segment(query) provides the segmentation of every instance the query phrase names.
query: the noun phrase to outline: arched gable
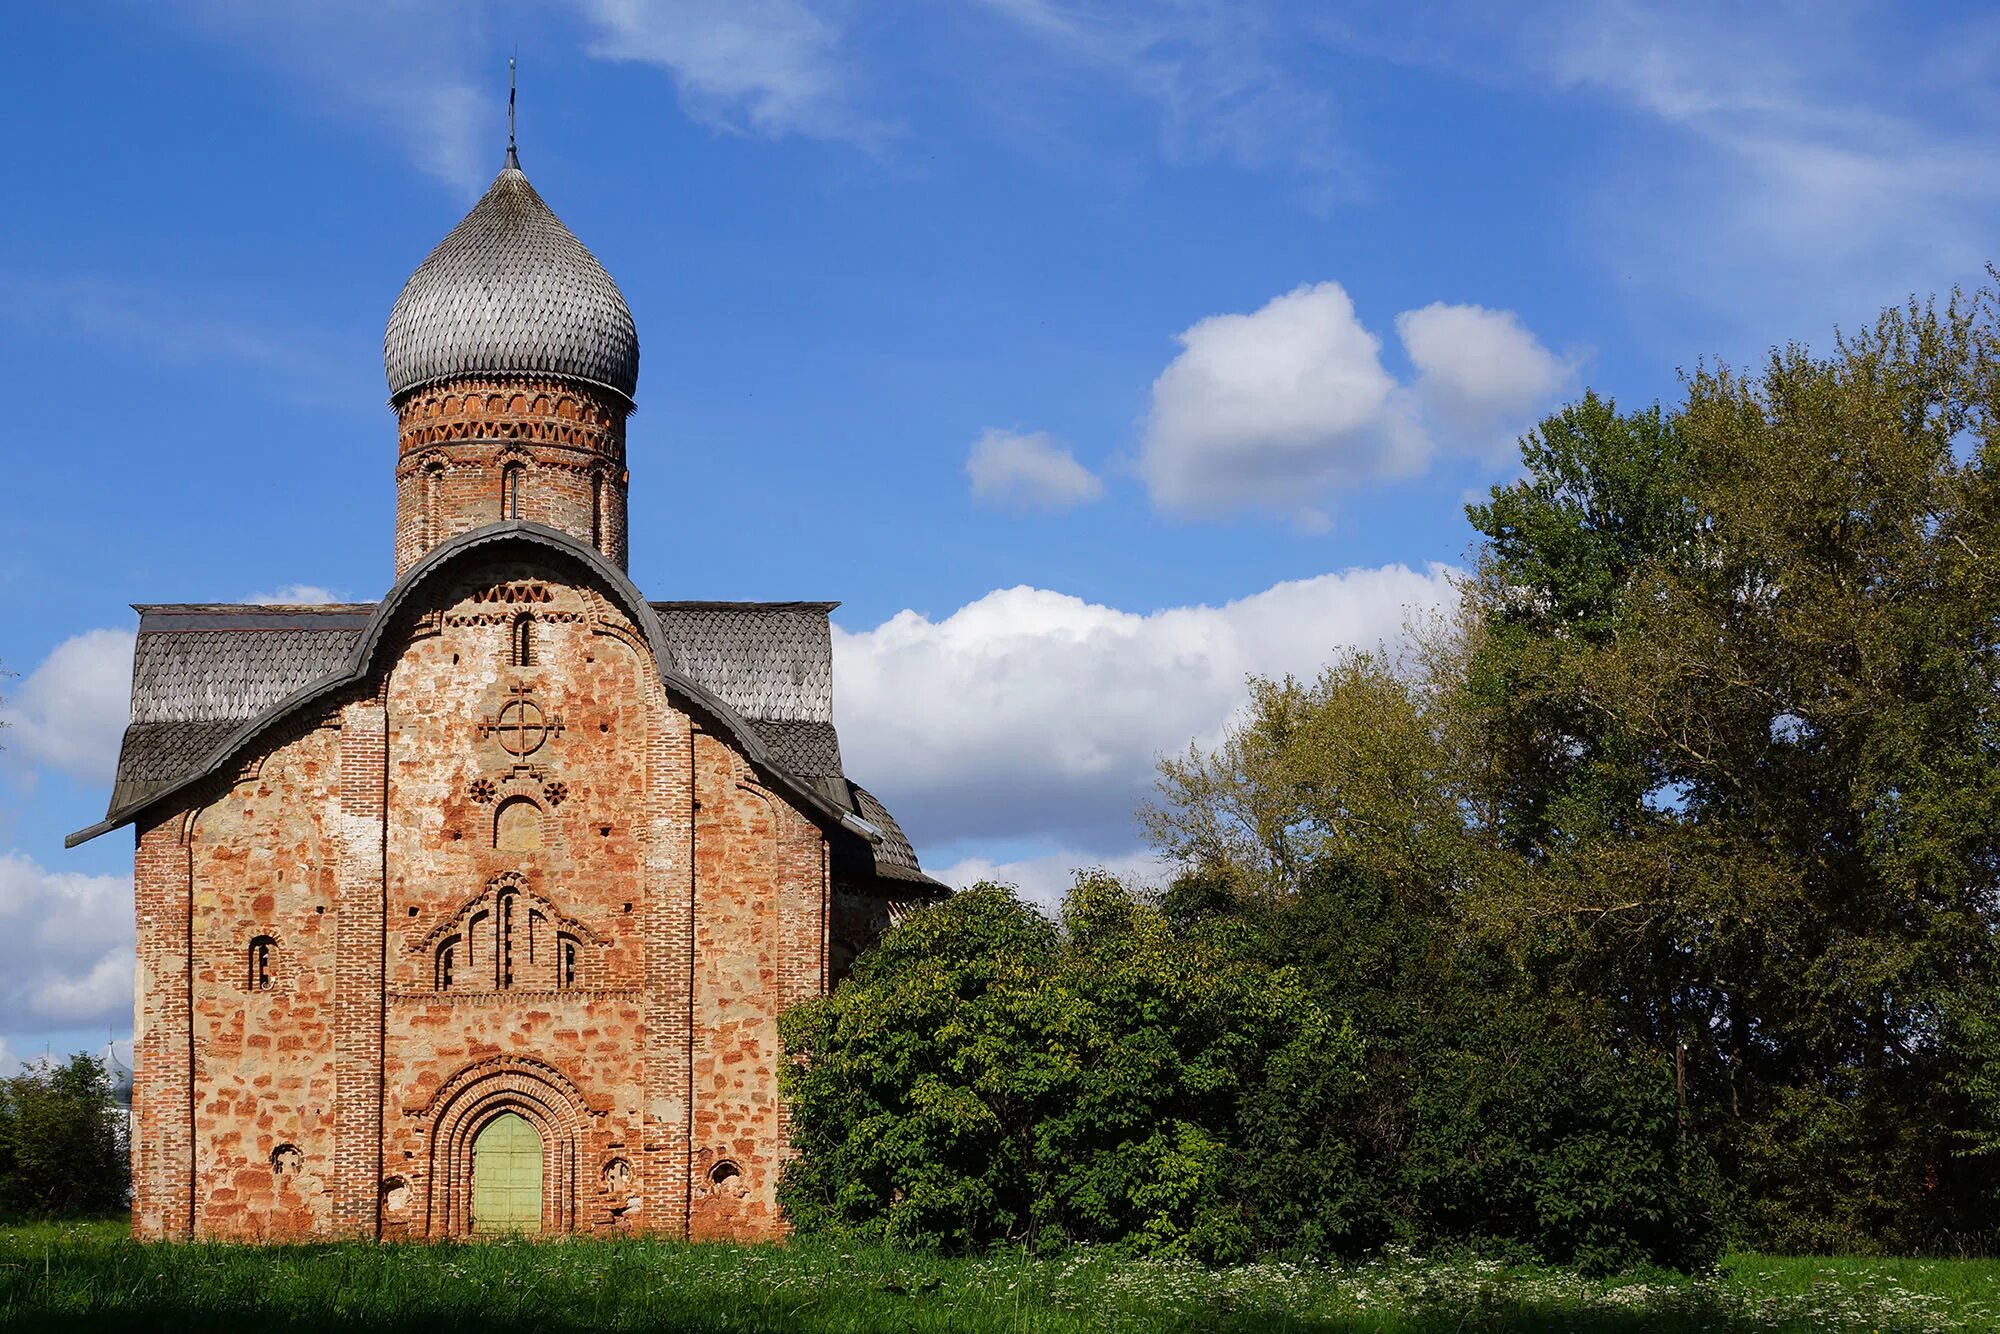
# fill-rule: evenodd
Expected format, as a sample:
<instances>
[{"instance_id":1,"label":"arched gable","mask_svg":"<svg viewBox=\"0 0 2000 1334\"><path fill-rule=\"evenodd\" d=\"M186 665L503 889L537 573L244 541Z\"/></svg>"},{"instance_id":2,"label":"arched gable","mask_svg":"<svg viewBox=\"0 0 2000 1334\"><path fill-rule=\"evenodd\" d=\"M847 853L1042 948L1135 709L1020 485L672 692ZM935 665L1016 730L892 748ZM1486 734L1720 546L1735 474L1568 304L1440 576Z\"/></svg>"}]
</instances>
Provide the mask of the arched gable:
<instances>
[{"instance_id":1,"label":"arched gable","mask_svg":"<svg viewBox=\"0 0 2000 1334\"><path fill-rule=\"evenodd\" d=\"M138 818L144 811L175 802L204 780L227 769L287 720L322 709L379 671L399 618L422 604L424 592L469 560L491 558L512 548L572 563L586 582L594 583L637 627L670 700L725 736L784 798L819 823L871 841L875 831L780 765L758 733L729 705L687 675L653 608L624 573L592 547L557 529L522 520L506 520L464 533L433 548L403 575L374 609L345 664L281 699L236 729L169 787L112 812L106 820L70 836L65 843L71 847Z\"/></svg>"}]
</instances>

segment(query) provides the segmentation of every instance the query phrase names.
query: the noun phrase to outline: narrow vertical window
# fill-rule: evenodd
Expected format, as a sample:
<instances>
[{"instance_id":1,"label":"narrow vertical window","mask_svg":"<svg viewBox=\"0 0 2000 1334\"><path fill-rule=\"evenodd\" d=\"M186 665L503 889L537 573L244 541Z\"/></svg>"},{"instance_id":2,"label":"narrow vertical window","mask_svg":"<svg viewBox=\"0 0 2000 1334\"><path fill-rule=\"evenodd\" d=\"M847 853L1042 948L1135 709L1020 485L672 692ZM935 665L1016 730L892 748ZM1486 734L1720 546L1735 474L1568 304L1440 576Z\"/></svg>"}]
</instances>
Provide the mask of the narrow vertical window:
<instances>
[{"instance_id":1,"label":"narrow vertical window","mask_svg":"<svg viewBox=\"0 0 2000 1334\"><path fill-rule=\"evenodd\" d=\"M591 540L593 548L604 554L605 549L603 515L605 492L605 474L601 468L592 472L592 482L593 498Z\"/></svg>"},{"instance_id":2,"label":"narrow vertical window","mask_svg":"<svg viewBox=\"0 0 2000 1334\"><path fill-rule=\"evenodd\" d=\"M482 932L489 923L491 917L490 913L482 909L474 913L469 922L463 941L464 953L462 965L466 975L476 980L477 974L476 944Z\"/></svg>"},{"instance_id":3,"label":"narrow vertical window","mask_svg":"<svg viewBox=\"0 0 2000 1334\"><path fill-rule=\"evenodd\" d=\"M575 939L566 935L559 937L558 954L558 985L560 989L573 989L576 984L578 946Z\"/></svg>"},{"instance_id":4,"label":"narrow vertical window","mask_svg":"<svg viewBox=\"0 0 2000 1334\"><path fill-rule=\"evenodd\" d=\"M267 991L272 989L274 984L274 966L275 938L268 936L258 936L251 941L248 951L246 987L252 991Z\"/></svg>"},{"instance_id":5,"label":"narrow vertical window","mask_svg":"<svg viewBox=\"0 0 2000 1334\"><path fill-rule=\"evenodd\" d=\"M502 519L518 519L520 515L520 494L522 481L523 467L520 463L509 463L503 468L502 483Z\"/></svg>"},{"instance_id":6,"label":"narrow vertical window","mask_svg":"<svg viewBox=\"0 0 2000 1334\"><path fill-rule=\"evenodd\" d=\"M438 542L440 537L438 519L439 491L440 487L439 468L433 465L424 467L421 476L421 529L420 546L427 549Z\"/></svg>"},{"instance_id":7,"label":"narrow vertical window","mask_svg":"<svg viewBox=\"0 0 2000 1334\"><path fill-rule=\"evenodd\" d=\"M496 988L501 989L511 988L513 980L513 914L515 894L504 893L499 897L496 926L496 949L495 954Z\"/></svg>"},{"instance_id":8,"label":"narrow vertical window","mask_svg":"<svg viewBox=\"0 0 2000 1334\"><path fill-rule=\"evenodd\" d=\"M533 617L527 612L517 614L512 624L511 639L511 663L518 668L535 665Z\"/></svg>"},{"instance_id":9,"label":"narrow vertical window","mask_svg":"<svg viewBox=\"0 0 2000 1334\"><path fill-rule=\"evenodd\" d=\"M452 988L455 972L455 967L460 938L454 935L438 947L436 965L436 988L440 991L447 991Z\"/></svg>"}]
</instances>

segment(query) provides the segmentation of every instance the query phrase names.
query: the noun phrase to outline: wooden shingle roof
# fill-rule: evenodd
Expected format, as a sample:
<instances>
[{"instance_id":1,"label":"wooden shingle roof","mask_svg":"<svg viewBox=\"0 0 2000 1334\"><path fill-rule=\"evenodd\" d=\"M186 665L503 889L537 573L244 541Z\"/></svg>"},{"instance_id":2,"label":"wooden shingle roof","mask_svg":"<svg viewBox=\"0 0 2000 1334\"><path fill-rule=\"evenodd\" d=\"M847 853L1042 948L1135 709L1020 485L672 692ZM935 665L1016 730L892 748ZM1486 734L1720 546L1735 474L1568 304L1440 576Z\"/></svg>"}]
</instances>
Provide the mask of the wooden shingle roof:
<instances>
[{"instance_id":1,"label":"wooden shingle roof","mask_svg":"<svg viewBox=\"0 0 2000 1334\"><path fill-rule=\"evenodd\" d=\"M143 604L134 657L131 722L125 733L110 803L110 817L119 820L188 779L239 729L306 687L344 670L377 615L378 603L321 605ZM932 884L895 821L876 799L846 780L832 715L831 602L652 602L675 667L741 716L778 766L882 832L873 849L880 876Z\"/></svg>"}]
</instances>

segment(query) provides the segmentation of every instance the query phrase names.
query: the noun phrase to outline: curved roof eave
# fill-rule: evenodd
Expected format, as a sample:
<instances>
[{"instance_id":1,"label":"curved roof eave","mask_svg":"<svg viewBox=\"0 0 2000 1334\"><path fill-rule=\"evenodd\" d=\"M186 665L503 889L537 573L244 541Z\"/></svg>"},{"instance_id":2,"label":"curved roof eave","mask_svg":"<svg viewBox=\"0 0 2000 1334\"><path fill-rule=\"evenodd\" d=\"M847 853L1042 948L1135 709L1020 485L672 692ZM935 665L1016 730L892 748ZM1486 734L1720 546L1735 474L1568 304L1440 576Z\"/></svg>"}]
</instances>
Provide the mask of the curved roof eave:
<instances>
[{"instance_id":1,"label":"curved roof eave","mask_svg":"<svg viewBox=\"0 0 2000 1334\"><path fill-rule=\"evenodd\" d=\"M436 546L404 573L376 607L346 666L300 688L249 720L218 745L189 774L166 789L108 814L104 821L66 836L65 847L73 847L137 819L147 811L168 803L225 766L246 747L283 720L365 678L372 669L391 619L407 605L416 589L469 551L489 546L519 543L543 547L580 563L608 587L642 631L666 687L721 727L749 760L800 807L872 843L874 839L854 815L778 765L765 744L738 712L676 667L655 612L626 574L595 550L557 529L524 520L505 520L465 532Z\"/></svg>"}]
</instances>

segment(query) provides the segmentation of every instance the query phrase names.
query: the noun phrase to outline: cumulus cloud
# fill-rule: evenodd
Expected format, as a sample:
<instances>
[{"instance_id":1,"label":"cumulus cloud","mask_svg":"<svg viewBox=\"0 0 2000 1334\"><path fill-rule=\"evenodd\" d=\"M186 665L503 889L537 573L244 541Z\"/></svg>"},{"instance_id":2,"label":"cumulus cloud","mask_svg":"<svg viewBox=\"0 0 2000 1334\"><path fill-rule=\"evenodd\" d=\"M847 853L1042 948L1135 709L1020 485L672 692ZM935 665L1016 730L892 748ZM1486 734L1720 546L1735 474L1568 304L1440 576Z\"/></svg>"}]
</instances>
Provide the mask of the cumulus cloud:
<instances>
[{"instance_id":1,"label":"cumulus cloud","mask_svg":"<svg viewBox=\"0 0 2000 1334\"><path fill-rule=\"evenodd\" d=\"M0 854L0 1029L15 1034L104 1025L128 1026L131 1018L135 936L131 876L52 872L18 851Z\"/></svg>"},{"instance_id":2,"label":"cumulus cloud","mask_svg":"<svg viewBox=\"0 0 2000 1334\"><path fill-rule=\"evenodd\" d=\"M974 445L965 464L975 501L1015 509L1067 509L1099 497L1105 488L1099 478L1079 463L1070 451L1045 432L1020 434L990 429Z\"/></svg>"},{"instance_id":3,"label":"cumulus cloud","mask_svg":"<svg viewBox=\"0 0 2000 1334\"><path fill-rule=\"evenodd\" d=\"M1417 375L1406 384L1383 365L1381 340L1364 326L1340 283L1323 282L1296 288L1249 314L1220 314L1202 319L1178 336L1182 350L1154 382L1139 468L1157 505L1187 515L1218 514L1253 507L1288 513L1308 526L1324 525L1314 501L1338 486L1422 472L1436 448L1486 453L1493 432L1531 414L1568 380L1568 370L1510 312L1439 303L1398 317L1397 326Z\"/></svg>"},{"instance_id":4,"label":"cumulus cloud","mask_svg":"<svg viewBox=\"0 0 2000 1334\"><path fill-rule=\"evenodd\" d=\"M964 888L981 881L1014 885L1024 900L1053 914L1081 871L1101 869L1136 887L1155 887L1165 883L1172 871L1169 863L1145 850L1135 850L1109 855L1067 850L1033 857L1009 860L966 858L931 874L955 888Z\"/></svg>"},{"instance_id":5,"label":"cumulus cloud","mask_svg":"<svg viewBox=\"0 0 2000 1334\"><path fill-rule=\"evenodd\" d=\"M1220 512L1250 504L1296 508L1299 496L1315 494L1340 481L1420 470L1430 446L1409 418L1398 384L1381 363L1381 341L1363 327L1347 294L1337 282L1297 288L1250 314L1223 314L1204 318L1178 336L1183 350L1155 381L1140 467L1155 501L1167 509L1187 513Z\"/></svg>"},{"instance_id":6,"label":"cumulus cloud","mask_svg":"<svg viewBox=\"0 0 2000 1334\"><path fill-rule=\"evenodd\" d=\"M124 728L129 718L134 632L109 628L90 630L62 642L24 679L12 695L7 712L8 740L26 759L47 765L88 781L109 784Z\"/></svg>"},{"instance_id":7,"label":"cumulus cloud","mask_svg":"<svg viewBox=\"0 0 2000 1334\"><path fill-rule=\"evenodd\" d=\"M1198 738L1213 742L1244 699L1246 674L1312 674L1340 648L1397 640L1411 611L1438 607L1453 597L1449 570L1439 565L1422 572L1394 564L1288 582L1219 607L1187 606L1137 614L1031 586L995 591L937 621L910 610L858 634L835 627L836 702L844 752L853 770L879 791L920 845L964 838L1037 835L1088 854L1131 847L1133 809L1151 790L1155 757Z\"/></svg>"},{"instance_id":8,"label":"cumulus cloud","mask_svg":"<svg viewBox=\"0 0 2000 1334\"><path fill-rule=\"evenodd\" d=\"M1517 431L1571 383L1575 366L1551 353L1521 322L1515 312L1472 305L1450 305L1440 302L1396 316L1396 329L1417 375L1411 389L1420 415L1440 437L1455 441L1469 452L1504 456L1512 451Z\"/></svg>"}]
</instances>

